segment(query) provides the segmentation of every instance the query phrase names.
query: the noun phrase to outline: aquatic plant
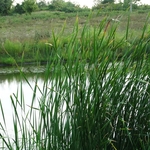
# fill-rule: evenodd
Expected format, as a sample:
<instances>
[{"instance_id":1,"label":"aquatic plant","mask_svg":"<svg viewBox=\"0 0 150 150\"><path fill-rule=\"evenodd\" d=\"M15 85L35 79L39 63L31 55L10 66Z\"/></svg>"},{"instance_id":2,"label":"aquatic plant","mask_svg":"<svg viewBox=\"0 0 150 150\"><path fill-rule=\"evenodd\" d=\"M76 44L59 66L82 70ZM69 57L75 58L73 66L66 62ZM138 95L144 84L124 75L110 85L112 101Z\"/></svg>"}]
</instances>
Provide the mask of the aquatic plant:
<instances>
[{"instance_id":1,"label":"aquatic plant","mask_svg":"<svg viewBox=\"0 0 150 150\"><path fill-rule=\"evenodd\" d=\"M57 35L53 32L52 41L53 52L49 57L44 76L45 80L42 88L37 85L38 77L34 86L29 83L22 71L20 74L26 81L33 90L33 96L31 104L26 112L25 100L23 96L22 83L20 83L20 94L11 96L11 100L14 113L12 114L13 120L14 136L9 138L9 133L7 133L5 117L5 110L0 102L0 108L3 119L3 123L0 124L1 132L1 140L2 144L1 149L18 150L23 149L28 150L37 149L35 150L63 149L80 150L113 149L117 150L130 149L141 149L146 150L150 148L150 127L150 115L149 111L150 105L150 81L149 77L150 73L150 62L149 55L146 51L147 43L142 41L146 31L147 21L143 28L143 32L138 43L134 42L130 43L128 40L129 36L129 21L126 32L123 38L116 42L115 40L116 36L117 25L112 23L106 32L104 32L107 22L107 18L100 22L99 26L93 29L85 25L82 31L79 29L77 17L72 34L64 41L68 41L62 46L60 43L61 34ZM127 44L126 51L122 51L120 59L117 54L123 44ZM43 95L39 98L35 97L38 90Z\"/></svg>"}]
</instances>

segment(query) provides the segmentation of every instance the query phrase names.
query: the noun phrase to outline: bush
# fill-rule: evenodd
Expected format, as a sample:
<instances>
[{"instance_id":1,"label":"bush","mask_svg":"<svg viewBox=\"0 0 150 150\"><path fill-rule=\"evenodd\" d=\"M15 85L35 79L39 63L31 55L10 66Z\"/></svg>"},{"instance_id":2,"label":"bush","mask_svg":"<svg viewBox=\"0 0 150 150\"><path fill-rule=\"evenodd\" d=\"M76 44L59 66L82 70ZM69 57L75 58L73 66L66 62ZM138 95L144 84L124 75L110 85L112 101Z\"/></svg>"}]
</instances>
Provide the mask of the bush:
<instances>
[{"instance_id":1,"label":"bush","mask_svg":"<svg viewBox=\"0 0 150 150\"><path fill-rule=\"evenodd\" d=\"M28 14L30 14L38 8L38 7L35 0L25 0L22 4L23 10Z\"/></svg>"},{"instance_id":2,"label":"bush","mask_svg":"<svg viewBox=\"0 0 150 150\"><path fill-rule=\"evenodd\" d=\"M13 1L11 0L0 0L0 13L3 15L8 15L11 9L11 8Z\"/></svg>"},{"instance_id":3,"label":"bush","mask_svg":"<svg viewBox=\"0 0 150 150\"><path fill-rule=\"evenodd\" d=\"M49 6L49 10L55 10L57 11L70 12L68 13L73 12L81 11L81 8L77 5L76 5L71 2L57 1L58 0L54 1L56 0L52 1L52 2Z\"/></svg>"},{"instance_id":4,"label":"bush","mask_svg":"<svg viewBox=\"0 0 150 150\"><path fill-rule=\"evenodd\" d=\"M21 4L22 5L18 4L15 6L15 10L13 10L17 13L21 14L25 13L25 10L23 9L23 5Z\"/></svg>"}]
</instances>

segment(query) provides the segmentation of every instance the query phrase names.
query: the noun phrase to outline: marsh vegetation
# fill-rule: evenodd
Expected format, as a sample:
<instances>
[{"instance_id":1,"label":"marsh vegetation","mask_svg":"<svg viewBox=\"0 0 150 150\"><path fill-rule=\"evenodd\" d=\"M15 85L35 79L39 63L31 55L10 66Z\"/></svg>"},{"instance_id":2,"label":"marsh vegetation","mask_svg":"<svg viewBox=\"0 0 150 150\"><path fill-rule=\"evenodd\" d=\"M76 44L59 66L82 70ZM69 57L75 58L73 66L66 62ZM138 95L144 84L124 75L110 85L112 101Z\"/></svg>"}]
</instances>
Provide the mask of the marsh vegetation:
<instances>
[{"instance_id":1,"label":"marsh vegetation","mask_svg":"<svg viewBox=\"0 0 150 150\"><path fill-rule=\"evenodd\" d=\"M7 131L7 127L5 119L5 111L1 101L0 105L1 115L2 117L0 125L0 137L1 149L18 150L30 150L34 149L39 150L58 150L62 149L83 150L119 149L117 150L140 149L145 150L150 149L150 127L150 115L149 111L150 105L150 72L149 39L149 17L142 14L122 15L119 22L108 22L113 18L117 18L118 14L115 13L107 17L107 13L102 15L98 13L90 14L87 20L82 16L78 15L73 18L53 19L53 21L48 17L43 20L36 13L31 16L19 17L24 20L25 25L31 23L28 27L18 30L22 23L18 23L10 18L3 18L4 22L8 20L12 22L10 29L14 29L15 33L12 37L1 37L0 59L2 64L13 64L19 71L20 77L25 80L33 92L31 101L26 113L26 100L24 96L22 81L20 81L20 88L17 93L10 97L10 101L12 105L13 131L13 137L11 137ZM42 61L46 61L42 87L38 85L38 78L31 84L21 68L22 63L36 61L38 67ZM20 35L29 33L31 39L26 38ZM136 23L134 19L136 15L140 18ZM37 98L36 94L40 92L41 96ZM17 31L12 27L18 25ZM25 33L21 31L27 29ZM0 30L4 30L3 26ZM53 29L50 32L49 28ZM34 35L31 31L37 34Z\"/></svg>"}]
</instances>

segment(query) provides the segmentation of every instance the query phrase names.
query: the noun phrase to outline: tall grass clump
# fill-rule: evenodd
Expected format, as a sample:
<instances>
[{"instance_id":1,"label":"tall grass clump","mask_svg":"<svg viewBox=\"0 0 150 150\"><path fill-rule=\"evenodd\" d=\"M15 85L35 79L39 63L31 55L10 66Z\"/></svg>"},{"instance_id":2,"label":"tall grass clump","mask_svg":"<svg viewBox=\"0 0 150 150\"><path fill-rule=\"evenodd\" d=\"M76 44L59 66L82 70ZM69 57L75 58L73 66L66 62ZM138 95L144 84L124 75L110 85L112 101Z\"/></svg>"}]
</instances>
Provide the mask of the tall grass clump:
<instances>
[{"instance_id":1,"label":"tall grass clump","mask_svg":"<svg viewBox=\"0 0 150 150\"><path fill-rule=\"evenodd\" d=\"M14 136L10 138L6 128L5 117L5 111L0 102L0 107L4 122L0 124L2 133L0 138L2 143L1 149L23 149L27 150L31 149L42 150L86 150L110 150L133 150L137 149L145 150L150 149L150 115L149 111L150 105L150 62L149 55L146 51L147 43L142 41L146 31L147 21L143 28L143 32L138 43L134 41L128 44L126 48L118 58L121 46L129 42L130 23L128 21L126 33L122 39L116 41L117 24L112 22L108 24L109 20L106 18L100 22L99 26L92 28L87 25L81 30L78 25L78 19L77 17L72 34L68 38L63 46L59 42L62 37L53 33L53 40L51 44L53 45L53 59L49 58L44 76L44 80L43 87L39 87L37 83L38 77L34 85L30 85L26 77L21 71L21 76L23 76L33 91L32 101L27 112L25 105L25 100L23 94L23 90L20 90L20 96L14 94L11 98L14 113L12 114L13 118ZM36 95L37 91L41 93L41 97L37 99Z\"/></svg>"},{"instance_id":2,"label":"tall grass clump","mask_svg":"<svg viewBox=\"0 0 150 150\"><path fill-rule=\"evenodd\" d=\"M19 64L30 63L37 62L41 62L39 63L45 62L49 59L49 55L51 55L53 48L48 45L49 44L44 44L47 42L43 41L39 41L41 40L35 41L28 41L22 42L16 41L12 42L8 40L4 41L4 43L1 43L0 46L0 62L1 64L12 65L12 66L16 64L13 62L17 62Z\"/></svg>"}]
</instances>

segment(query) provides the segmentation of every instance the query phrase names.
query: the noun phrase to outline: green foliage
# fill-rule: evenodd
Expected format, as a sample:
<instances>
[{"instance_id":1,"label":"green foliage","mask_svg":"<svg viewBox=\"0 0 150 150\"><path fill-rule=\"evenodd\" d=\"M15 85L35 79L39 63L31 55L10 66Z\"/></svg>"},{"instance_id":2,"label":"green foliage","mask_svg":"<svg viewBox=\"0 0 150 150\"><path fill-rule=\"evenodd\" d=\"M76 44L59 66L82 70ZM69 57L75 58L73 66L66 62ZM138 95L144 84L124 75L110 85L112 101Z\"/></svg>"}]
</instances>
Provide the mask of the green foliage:
<instances>
[{"instance_id":1,"label":"green foliage","mask_svg":"<svg viewBox=\"0 0 150 150\"><path fill-rule=\"evenodd\" d=\"M53 0L49 6L49 10L54 10L68 12L74 12L81 11L81 8L77 5L76 5L71 2L66 2L62 0Z\"/></svg>"},{"instance_id":2,"label":"green foliage","mask_svg":"<svg viewBox=\"0 0 150 150\"><path fill-rule=\"evenodd\" d=\"M132 2L132 3L136 3L142 1L140 0L132 0ZM124 3L128 3L128 5L131 1L131 0L124 0Z\"/></svg>"},{"instance_id":3,"label":"green foliage","mask_svg":"<svg viewBox=\"0 0 150 150\"><path fill-rule=\"evenodd\" d=\"M11 99L13 114L14 139L10 138L5 121L5 111L0 101L0 109L3 123L1 123L1 140L3 144L2 150L7 149L11 150L15 149L19 150L23 149L50 150L97 150L109 150L116 149L121 150L128 149L132 150L139 149L146 150L150 148L150 115L149 111L150 105L150 85L149 81L150 67L150 58L146 51L147 43L144 39L150 38L146 36L147 21L144 26L142 32L138 41L134 40L130 41L129 29L129 20L127 23L127 28L122 38L116 38L118 24L113 23L108 27L108 18L104 18L98 25L92 28L87 24L81 29L79 27L79 19L77 16L72 33L64 37L65 24L60 34L52 33L51 42L46 43L44 52L42 42L34 43L32 50L34 56L38 60L44 53L49 56L44 74L44 83L42 87L38 85L38 77L33 86L21 70L19 75L23 77L33 92L31 104L28 107L28 112L26 113L26 105L21 81L20 85L21 89L20 96L14 94ZM124 50L119 59L118 52L124 45ZM36 93L40 91L41 97ZM21 110L19 114L18 108Z\"/></svg>"},{"instance_id":4,"label":"green foliage","mask_svg":"<svg viewBox=\"0 0 150 150\"><path fill-rule=\"evenodd\" d=\"M55 32L58 37L61 30L63 24L65 23L66 27L63 29L64 33L59 38L59 45L60 53L63 53L62 59L67 59L66 49L68 49L67 44L71 35L70 34L73 28L73 21L74 21L73 17L76 16L76 13L67 13L58 11L56 12L42 11L44 12L35 12L31 15L13 16L1 17L1 23L3 23L3 27L1 29L2 33L5 26L9 21L13 26L17 26L21 30L22 22L27 25L34 26L28 31L24 34L23 32L19 32L14 30L15 34L10 36L12 37L7 40L1 38L0 49L0 57L6 56L4 49L13 57L15 58L17 62L20 62L20 58L24 55L24 62L35 61L43 61L43 60L47 61L50 56L46 54L53 54L54 48L53 46L48 48L45 44L49 42L53 45L52 36L52 32ZM125 32L126 28L125 22L127 22L126 17L119 18L120 12L114 12L110 15L108 20L112 19L110 18L118 19L120 22L111 21L108 27L108 31L110 32L110 28L115 25L119 24L118 31L115 36L115 40L113 44L114 49L116 50L114 54L119 59L128 51L125 49L129 49L128 54L130 55L132 51L137 45L140 39L139 35L140 36L142 29L141 27L144 25L145 15L133 14L131 21L132 28L129 33L130 33L130 37L128 41L127 41L122 39L124 32ZM77 37L79 38L76 42L76 49L81 49L81 47L85 49L93 49L93 43L91 39L94 37L90 36L84 38L89 42L82 42L83 44L86 43L85 46L81 45L81 40L79 40L82 32L81 32L85 23L89 27L88 34L91 35L95 27L99 27L99 23L103 22L103 29L108 24L106 19L104 23L102 14L106 14L103 12L99 14L93 12L87 22L86 19L89 13L90 12L86 11L78 13L79 27L80 31ZM139 26L134 26L138 23L134 21L140 18L144 18L141 21ZM50 26L49 30L43 30L43 21L45 24L45 26ZM86 54L87 62L92 54L89 52ZM148 36L143 39L143 43L145 43L149 40ZM27 34L30 35L30 39L23 36ZM101 42L101 35L96 38ZM148 42L146 48L149 53L149 47ZM29 31L34 31L32 36ZM49 19L53 18L53 22L52 20L51 24ZM37 24L36 30L34 24ZM25 27L22 31L26 30L26 25ZM72 59L76 59L75 55ZM1 58L0 63L3 63ZM133 44L132 48L129 46ZM120 45L121 39L123 40ZM67 21L70 24L66 24ZM99 22L96 20L101 20ZM102 43L109 44L104 42ZM102 54L102 51L99 52ZM135 41L136 38L136 43Z\"/></svg>"},{"instance_id":5,"label":"green foliage","mask_svg":"<svg viewBox=\"0 0 150 150\"><path fill-rule=\"evenodd\" d=\"M22 4L23 10L28 14L30 14L38 8L37 3L36 5L36 0L24 0L24 2Z\"/></svg>"},{"instance_id":6,"label":"green foliage","mask_svg":"<svg viewBox=\"0 0 150 150\"><path fill-rule=\"evenodd\" d=\"M63 8L64 1L62 0L55 0L51 1L51 4L49 5L49 9L52 10L61 10L62 6Z\"/></svg>"},{"instance_id":7,"label":"green foliage","mask_svg":"<svg viewBox=\"0 0 150 150\"><path fill-rule=\"evenodd\" d=\"M95 9L102 9L106 11L112 10L111 11L121 10L125 11L129 9L130 5L130 3L101 3L96 5L93 7L93 11ZM132 5L132 9L136 10L140 9L141 6L139 6L135 3L133 4Z\"/></svg>"},{"instance_id":8,"label":"green foliage","mask_svg":"<svg viewBox=\"0 0 150 150\"><path fill-rule=\"evenodd\" d=\"M6 40L3 46L6 51L7 49L7 51L9 54L14 56L18 54L19 55L22 51L22 46L20 42L12 42L8 40Z\"/></svg>"},{"instance_id":9,"label":"green foliage","mask_svg":"<svg viewBox=\"0 0 150 150\"><path fill-rule=\"evenodd\" d=\"M16 63L24 62L22 63L31 62L44 62L48 61L49 57L52 53L53 51L53 47L51 47L47 44L44 43L47 43L39 40L41 39L35 39L35 41L22 43L17 41L10 42L12 41L7 40L2 44L0 44L0 63L3 64L9 65L14 65L14 59ZM11 63L12 61L12 64Z\"/></svg>"},{"instance_id":10,"label":"green foliage","mask_svg":"<svg viewBox=\"0 0 150 150\"><path fill-rule=\"evenodd\" d=\"M123 5L125 9L129 8L131 3L131 0L124 0ZM137 8L138 7L137 2L141 0L132 0L132 6L133 8Z\"/></svg>"},{"instance_id":11,"label":"green foliage","mask_svg":"<svg viewBox=\"0 0 150 150\"><path fill-rule=\"evenodd\" d=\"M8 15L12 5L13 1L14 0L0 0L0 13L3 15Z\"/></svg>"},{"instance_id":12,"label":"green foliage","mask_svg":"<svg viewBox=\"0 0 150 150\"><path fill-rule=\"evenodd\" d=\"M15 10L13 10L17 13L21 14L25 13L25 10L23 9L23 5L21 4L22 5L18 4L15 6Z\"/></svg>"},{"instance_id":13,"label":"green foliage","mask_svg":"<svg viewBox=\"0 0 150 150\"><path fill-rule=\"evenodd\" d=\"M39 9L42 10L47 10L48 9L48 5L45 1L41 1L37 3Z\"/></svg>"},{"instance_id":14,"label":"green foliage","mask_svg":"<svg viewBox=\"0 0 150 150\"><path fill-rule=\"evenodd\" d=\"M103 4L110 3L114 3L114 0L103 0L102 3Z\"/></svg>"},{"instance_id":15,"label":"green foliage","mask_svg":"<svg viewBox=\"0 0 150 150\"><path fill-rule=\"evenodd\" d=\"M111 4L112 8L112 10L119 10L117 11L122 10L123 10L123 4L122 3L119 3L115 4Z\"/></svg>"},{"instance_id":16,"label":"green foliage","mask_svg":"<svg viewBox=\"0 0 150 150\"><path fill-rule=\"evenodd\" d=\"M5 58L4 56L2 59L1 57L1 62L3 62L3 64L13 66L17 65L16 64L16 62L14 58L12 57L7 57Z\"/></svg>"},{"instance_id":17,"label":"green foliage","mask_svg":"<svg viewBox=\"0 0 150 150\"><path fill-rule=\"evenodd\" d=\"M94 0L95 6L102 4L113 3L114 3L114 0Z\"/></svg>"},{"instance_id":18,"label":"green foliage","mask_svg":"<svg viewBox=\"0 0 150 150\"><path fill-rule=\"evenodd\" d=\"M101 10L101 9L107 12L110 10L113 11L115 11L118 10L116 11L120 10L124 10L123 5L122 3L115 3L117 4L113 3L107 3L105 4L99 4L95 5L92 9L95 10L96 9Z\"/></svg>"}]
</instances>

